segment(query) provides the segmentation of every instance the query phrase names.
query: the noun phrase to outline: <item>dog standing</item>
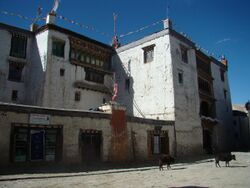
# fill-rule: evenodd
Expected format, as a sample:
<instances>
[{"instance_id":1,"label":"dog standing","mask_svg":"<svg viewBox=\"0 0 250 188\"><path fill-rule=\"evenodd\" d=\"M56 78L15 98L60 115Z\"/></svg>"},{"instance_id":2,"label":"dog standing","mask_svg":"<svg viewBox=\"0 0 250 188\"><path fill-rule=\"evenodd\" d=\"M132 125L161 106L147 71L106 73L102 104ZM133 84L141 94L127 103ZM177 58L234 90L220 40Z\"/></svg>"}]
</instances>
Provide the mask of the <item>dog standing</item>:
<instances>
[{"instance_id":1,"label":"dog standing","mask_svg":"<svg viewBox=\"0 0 250 188\"><path fill-rule=\"evenodd\" d=\"M215 157L215 164L217 168L217 166L221 167L219 163L219 161L225 161L225 165L226 167L228 166L229 168L229 161L233 160L237 160L236 159L235 155L233 155L230 153L219 153L221 154L217 154Z\"/></svg>"},{"instance_id":2,"label":"dog standing","mask_svg":"<svg viewBox=\"0 0 250 188\"><path fill-rule=\"evenodd\" d=\"M171 168L170 164L175 162L175 160L172 156L168 155L166 155L162 156L159 160L159 169L160 171L163 170L163 165L167 164L165 165L167 165L167 169L171 169Z\"/></svg>"}]
</instances>

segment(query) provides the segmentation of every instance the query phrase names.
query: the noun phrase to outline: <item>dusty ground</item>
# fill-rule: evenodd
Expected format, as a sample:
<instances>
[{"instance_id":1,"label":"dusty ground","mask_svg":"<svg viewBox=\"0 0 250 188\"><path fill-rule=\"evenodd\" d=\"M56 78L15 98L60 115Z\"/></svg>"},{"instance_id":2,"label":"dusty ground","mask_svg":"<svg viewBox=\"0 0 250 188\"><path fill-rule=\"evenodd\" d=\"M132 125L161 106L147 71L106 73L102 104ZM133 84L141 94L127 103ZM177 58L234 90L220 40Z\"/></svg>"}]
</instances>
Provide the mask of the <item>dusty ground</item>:
<instances>
[{"instance_id":1,"label":"dusty ground","mask_svg":"<svg viewBox=\"0 0 250 188\"><path fill-rule=\"evenodd\" d=\"M129 168L86 172L68 173L47 173L0 175L0 187L22 188L41 187L55 188L62 187L85 187L83 188L92 187L113 188L124 187L202 187L250 187L250 153L234 153L237 160L230 163L230 167L225 167L225 164L221 162L221 168L216 168L213 159L209 159L188 163L177 163L172 166L172 170L159 171L157 166L134 168Z\"/></svg>"}]
</instances>

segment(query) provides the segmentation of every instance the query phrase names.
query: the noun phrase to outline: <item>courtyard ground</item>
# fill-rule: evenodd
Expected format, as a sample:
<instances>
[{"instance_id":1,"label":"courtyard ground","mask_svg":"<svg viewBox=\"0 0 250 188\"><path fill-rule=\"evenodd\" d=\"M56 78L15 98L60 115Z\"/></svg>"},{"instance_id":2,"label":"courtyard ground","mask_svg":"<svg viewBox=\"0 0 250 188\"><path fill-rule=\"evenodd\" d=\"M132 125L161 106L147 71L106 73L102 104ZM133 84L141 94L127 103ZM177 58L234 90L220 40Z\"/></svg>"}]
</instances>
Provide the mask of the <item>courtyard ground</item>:
<instances>
[{"instance_id":1,"label":"courtyard ground","mask_svg":"<svg viewBox=\"0 0 250 188\"><path fill-rule=\"evenodd\" d=\"M85 187L83 188L92 187L110 188L129 187L134 187L138 188L143 187L198 187L202 188L205 187L250 187L250 153L244 153L239 152L235 153L232 153L236 155L236 161L230 161L230 167L225 167L225 162L220 162L222 168L216 168L215 166L214 159L212 158L190 162L178 162L172 166L172 170L167 170L165 167L164 171L159 171L158 166L136 167L113 169L98 170L85 172L84 171L72 172L56 172L50 173L46 172L34 173L7 172L0 175L0 187L20 188L43 187L51 188L68 187Z\"/></svg>"}]
</instances>

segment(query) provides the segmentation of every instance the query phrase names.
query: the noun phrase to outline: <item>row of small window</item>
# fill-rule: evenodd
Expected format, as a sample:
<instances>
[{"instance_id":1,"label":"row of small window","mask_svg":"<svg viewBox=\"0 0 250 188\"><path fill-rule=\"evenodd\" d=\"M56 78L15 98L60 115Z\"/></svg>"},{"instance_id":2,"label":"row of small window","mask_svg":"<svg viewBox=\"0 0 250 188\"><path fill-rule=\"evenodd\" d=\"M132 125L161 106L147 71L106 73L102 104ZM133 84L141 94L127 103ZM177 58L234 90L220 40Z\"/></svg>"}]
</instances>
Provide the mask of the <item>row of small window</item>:
<instances>
[{"instance_id":1,"label":"row of small window","mask_svg":"<svg viewBox=\"0 0 250 188\"><path fill-rule=\"evenodd\" d=\"M76 60L80 62L85 63L91 64L99 67L103 67L104 66L104 62L103 61L99 59L89 55L83 52L78 50L72 49L71 52L70 58L74 60Z\"/></svg>"},{"instance_id":2,"label":"row of small window","mask_svg":"<svg viewBox=\"0 0 250 188\"><path fill-rule=\"evenodd\" d=\"M154 49L155 45L149 45L151 46L144 47L143 50L144 59L144 63L148 63L153 61L154 57ZM180 46L181 52L181 56L182 62L187 63L188 63L188 50L185 46L181 45Z\"/></svg>"},{"instance_id":3,"label":"row of small window","mask_svg":"<svg viewBox=\"0 0 250 188\"><path fill-rule=\"evenodd\" d=\"M9 64L9 69L8 80L17 82L21 82L22 80L22 71L24 67L24 65L19 63L11 62ZM104 76L103 74L88 70L86 72L86 76L85 78L86 80L102 84L104 83ZM61 68L60 71L60 76L64 76L66 70Z\"/></svg>"},{"instance_id":4,"label":"row of small window","mask_svg":"<svg viewBox=\"0 0 250 188\"><path fill-rule=\"evenodd\" d=\"M94 82L102 84L104 83L104 76L103 74L88 70L86 70L85 80ZM65 69L60 69L60 76L64 76L65 72Z\"/></svg>"},{"instance_id":5,"label":"row of small window","mask_svg":"<svg viewBox=\"0 0 250 188\"><path fill-rule=\"evenodd\" d=\"M81 99L81 91L75 91L75 101L80 101ZM103 100L103 104L106 103L106 99L104 97Z\"/></svg>"},{"instance_id":6,"label":"row of small window","mask_svg":"<svg viewBox=\"0 0 250 188\"><path fill-rule=\"evenodd\" d=\"M86 53L79 50L73 49L71 49L70 57L72 60L76 60L80 62L94 65L99 67L103 67L104 65L104 61L101 60ZM63 57L64 59L64 52L65 42L58 40L53 40L52 45L52 54L59 57Z\"/></svg>"}]
</instances>

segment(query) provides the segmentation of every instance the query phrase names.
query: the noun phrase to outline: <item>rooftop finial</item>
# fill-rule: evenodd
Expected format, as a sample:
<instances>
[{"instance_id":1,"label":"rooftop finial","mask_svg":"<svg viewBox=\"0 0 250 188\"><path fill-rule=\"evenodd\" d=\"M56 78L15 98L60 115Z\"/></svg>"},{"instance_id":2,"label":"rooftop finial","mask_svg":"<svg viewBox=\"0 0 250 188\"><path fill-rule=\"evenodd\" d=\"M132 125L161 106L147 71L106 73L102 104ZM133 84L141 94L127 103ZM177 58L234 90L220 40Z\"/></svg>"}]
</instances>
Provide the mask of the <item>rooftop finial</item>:
<instances>
[{"instance_id":1,"label":"rooftop finial","mask_svg":"<svg viewBox=\"0 0 250 188\"><path fill-rule=\"evenodd\" d=\"M115 49L119 47L120 45L118 39L118 37L116 33L116 24L117 14L113 13L114 25L114 37L113 35L112 45Z\"/></svg>"},{"instance_id":2,"label":"rooftop finial","mask_svg":"<svg viewBox=\"0 0 250 188\"><path fill-rule=\"evenodd\" d=\"M39 5L37 9L36 16L33 20L31 25L30 28L31 31L36 31L37 30L39 26L37 24L37 20L38 22L41 18L42 10L43 8Z\"/></svg>"},{"instance_id":3,"label":"rooftop finial","mask_svg":"<svg viewBox=\"0 0 250 188\"><path fill-rule=\"evenodd\" d=\"M225 56L224 54L222 55L221 56L221 63L227 67L228 65L228 61Z\"/></svg>"},{"instance_id":4,"label":"rooftop finial","mask_svg":"<svg viewBox=\"0 0 250 188\"><path fill-rule=\"evenodd\" d=\"M170 12L170 7L168 3L167 5L166 12L166 16L168 20L170 16L170 14L169 16Z\"/></svg>"}]
</instances>

